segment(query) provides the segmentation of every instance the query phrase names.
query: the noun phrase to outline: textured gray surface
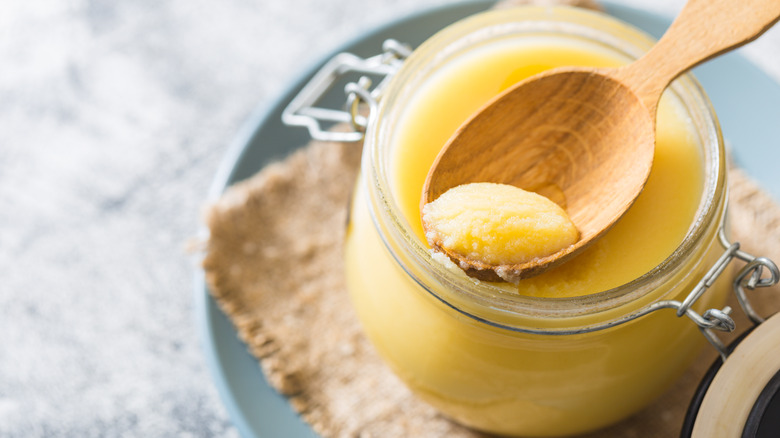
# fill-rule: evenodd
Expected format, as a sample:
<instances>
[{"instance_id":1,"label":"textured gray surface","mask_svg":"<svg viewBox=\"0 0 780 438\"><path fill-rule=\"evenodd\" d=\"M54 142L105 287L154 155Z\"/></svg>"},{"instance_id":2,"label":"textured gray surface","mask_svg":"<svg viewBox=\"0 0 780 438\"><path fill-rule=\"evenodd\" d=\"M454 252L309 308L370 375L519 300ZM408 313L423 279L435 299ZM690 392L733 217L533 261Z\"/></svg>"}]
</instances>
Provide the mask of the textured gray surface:
<instances>
[{"instance_id":1,"label":"textured gray surface","mask_svg":"<svg viewBox=\"0 0 780 438\"><path fill-rule=\"evenodd\" d=\"M184 252L185 242L197 232L200 211L211 179L232 135L254 106L274 97L293 75L344 41L387 20L444 0L339 0L335 1L147 0L116 2L93 0L44 0L30 2L0 1L0 279L0 436L237 436L206 370L194 316L191 281L196 262ZM780 78L780 35L775 31L746 51L751 59ZM671 14L681 7L681 1L634 0L628 3Z\"/></svg>"}]
</instances>

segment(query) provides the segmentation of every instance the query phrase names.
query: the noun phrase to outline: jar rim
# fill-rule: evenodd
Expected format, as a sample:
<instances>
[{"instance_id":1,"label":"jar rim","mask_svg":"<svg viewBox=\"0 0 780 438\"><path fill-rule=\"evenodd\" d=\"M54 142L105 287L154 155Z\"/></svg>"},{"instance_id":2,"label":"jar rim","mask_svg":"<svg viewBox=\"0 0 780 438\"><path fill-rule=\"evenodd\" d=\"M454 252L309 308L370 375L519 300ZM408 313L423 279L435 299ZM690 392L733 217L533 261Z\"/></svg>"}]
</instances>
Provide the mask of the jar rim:
<instances>
[{"instance_id":1,"label":"jar rim","mask_svg":"<svg viewBox=\"0 0 780 438\"><path fill-rule=\"evenodd\" d=\"M496 286L463 276L453 276L446 267L433 259L427 246L414 234L392 192L389 181L389 170L381 158L382 139L389 134L383 131L385 115L392 112L394 100L390 97L401 84L432 60L454 55L467 38L489 38L510 33L551 31L567 36L591 39L636 59L653 45L654 39L640 30L603 13L562 6L550 7L527 6L508 10L483 12L450 25L423 43L406 61L387 87L376 111L369 120L363 159L363 171L373 189L369 191L371 202L378 207L372 214L374 225L388 224L389 236L383 235L384 244L407 274L438 300L457 311L478 321L515 331L572 334L573 326L558 330L495 321L492 315L531 315L562 320L573 319L571 324L577 325L576 319L647 299L661 279L671 275L693 254L697 243L710 231L709 225L723 215L725 200L725 150L716 115L701 86L691 74L680 76L670 87L679 95L686 96L685 105L688 112L695 110L704 118L706 132L700 132L702 145L710 162L705 168L705 181L699 207L694 222L675 251L653 269L629 282L601 292L576 297L535 297L519 295L509 297ZM596 322L589 322L585 332L614 326L615 318ZM437 283L449 291L448 296L443 296L432 283Z\"/></svg>"}]
</instances>

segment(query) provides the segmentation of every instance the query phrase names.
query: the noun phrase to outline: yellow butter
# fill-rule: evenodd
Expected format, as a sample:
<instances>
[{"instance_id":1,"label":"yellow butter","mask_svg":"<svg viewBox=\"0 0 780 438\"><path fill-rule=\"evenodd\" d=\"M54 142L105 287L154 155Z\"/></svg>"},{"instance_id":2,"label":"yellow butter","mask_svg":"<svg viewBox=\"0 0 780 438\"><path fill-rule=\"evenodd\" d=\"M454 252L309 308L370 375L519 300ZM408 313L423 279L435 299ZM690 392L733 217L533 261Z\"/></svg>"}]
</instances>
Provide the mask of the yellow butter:
<instances>
[{"instance_id":1,"label":"yellow butter","mask_svg":"<svg viewBox=\"0 0 780 438\"><path fill-rule=\"evenodd\" d=\"M431 245L462 256L468 259L495 266L520 264L550 255L575 243L579 237L579 232L563 209L546 197L510 185L490 183L472 183L453 187L434 201L425 205L422 210L422 219L425 226L426 238Z\"/></svg>"}]
</instances>

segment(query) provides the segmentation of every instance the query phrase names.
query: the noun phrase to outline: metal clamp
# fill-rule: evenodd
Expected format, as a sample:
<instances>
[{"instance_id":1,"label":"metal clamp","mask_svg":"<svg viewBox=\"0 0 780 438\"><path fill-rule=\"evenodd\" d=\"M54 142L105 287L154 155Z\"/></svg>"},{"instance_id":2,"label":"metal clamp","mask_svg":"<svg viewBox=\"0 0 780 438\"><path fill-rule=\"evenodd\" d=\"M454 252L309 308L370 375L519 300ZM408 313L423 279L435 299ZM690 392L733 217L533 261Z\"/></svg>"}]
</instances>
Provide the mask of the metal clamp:
<instances>
[{"instance_id":1,"label":"metal clamp","mask_svg":"<svg viewBox=\"0 0 780 438\"><path fill-rule=\"evenodd\" d=\"M386 40L383 44L383 53L365 59L349 53L341 53L335 56L322 67L291 101L282 113L282 122L289 126L306 127L313 139L322 141L355 142L363 139L368 120L361 112L362 103L368 105L369 115L373 113L383 90L389 80L412 52L409 47L394 40ZM318 107L317 104L339 79L350 73L363 74L358 81L348 83L344 89L347 95L346 110L340 110ZM347 122L351 123L352 131L344 132L334 132L327 130L329 124ZM372 89L372 80L366 75L381 76L381 81Z\"/></svg>"},{"instance_id":2,"label":"metal clamp","mask_svg":"<svg viewBox=\"0 0 780 438\"><path fill-rule=\"evenodd\" d=\"M674 300L664 300L653 303L631 314L609 323L607 327L617 326L632 321L661 309L675 309L678 317L686 316L696 324L704 336L716 349L724 361L728 356L728 349L713 331L733 332L736 328L736 324L730 315L732 310L729 306L719 309L708 309L702 315L692 309L693 304L712 286L731 261L737 259L748 262L733 279L732 286L742 309L754 324L759 324L765 320L755 312L747 297L746 290L753 290L759 287L768 287L780 283L780 271L774 262L764 257L756 257L740 250L740 244L729 242L722 227L718 233L719 242L725 251L682 302ZM579 330L560 332L560 334L585 333L603 328L602 325ZM764 272L768 271L769 275L765 277Z\"/></svg>"},{"instance_id":3,"label":"metal clamp","mask_svg":"<svg viewBox=\"0 0 780 438\"><path fill-rule=\"evenodd\" d=\"M728 305L721 309L708 309L702 315L692 309L693 304L710 288L724 271L731 261L737 259L748 262L733 279L732 286L739 303L745 313L756 326L765 320L754 311L747 297L746 290L753 290L760 287L768 287L780 283L780 271L775 263L764 257L756 257L740 250L740 243L730 243L722 227L718 233L719 242L725 250L723 253L682 302L675 300L663 300L652 303L633 313L604 325L591 326L583 329L556 332L561 335L586 333L609 327L618 326L637 319L662 309L674 309L678 317L687 316L700 330L705 337L716 349L724 361L728 356L728 349L713 331L733 332L737 325L731 317L732 310ZM765 276L767 270L769 275Z\"/></svg>"},{"instance_id":4,"label":"metal clamp","mask_svg":"<svg viewBox=\"0 0 780 438\"><path fill-rule=\"evenodd\" d=\"M748 262L735 277L732 286L739 303L745 313L752 322L757 325L764 321L751 306L745 290L753 290L759 287L768 287L780 282L780 271L775 263L764 257L756 257L740 250L740 243L729 243L724 231L721 227L718 235L720 244L724 247L725 251L717 261L682 303L672 300L664 302L665 307L676 308L678 318L686 314L700 329L709 342L715 347L724 361L728 356L728 350L724 344L715 334L713 330L729 332L735 330L736 325L731 316L731 308L727 306L722 309L708 309L702 316L690 308L706 290L711 287L732 260L737 259ZM769 276L764 275L765 270L769 272Z\"/></svg>"}]
</instances>

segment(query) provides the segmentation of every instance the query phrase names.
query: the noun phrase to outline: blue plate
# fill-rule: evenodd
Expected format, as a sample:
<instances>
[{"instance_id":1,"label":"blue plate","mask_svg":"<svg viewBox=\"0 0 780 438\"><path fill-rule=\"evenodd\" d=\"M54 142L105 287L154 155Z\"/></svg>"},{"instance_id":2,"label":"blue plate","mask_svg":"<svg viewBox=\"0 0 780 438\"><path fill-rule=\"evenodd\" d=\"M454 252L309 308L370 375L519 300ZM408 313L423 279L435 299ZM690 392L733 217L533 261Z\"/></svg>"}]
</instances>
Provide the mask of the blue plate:
<instances>
[{"instance_id":1,"label":"blue plate","mask_svg":"<svg viewBox=\"0 0 780 438\"><path fill-rule=\"evenodd\" d=\"M737 53L731 53L693 70L711 99L719 117L725 137L732 143L735 160L776 197L780 197L780 177L775 169L780 160L780 86ZM195 281L196 313L209 368L231 418L243 437L316 437L315 433L296 415L285 399L268 386L257 362L238 338L233 325L219 309L209 293L201 271ZM251 115L235 139L212 184L210 196L216 198L229 186L254 174L270 161L284 156L309 141L306 130L289 128L281 124L281 111L325 60L306 71L296 82L271 105L264 105ZM348 51L361 56L369 56L378 53L385 38L396 38L415 47L438 30L459 19L487 8L493 3L486 1L471 1L427 10L389 24L354 40L334 52ZM611 3L606 3L608 13L659 37L671 22L669 18ZM345 98L333 96L331 104L335 106Z\"/></svg>"}]
</instances>

